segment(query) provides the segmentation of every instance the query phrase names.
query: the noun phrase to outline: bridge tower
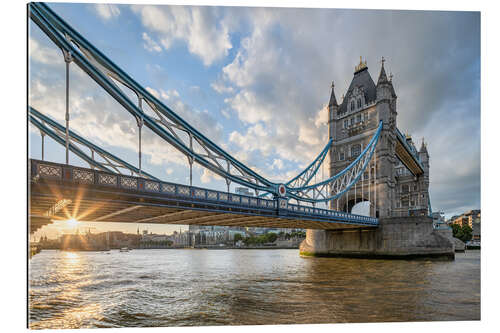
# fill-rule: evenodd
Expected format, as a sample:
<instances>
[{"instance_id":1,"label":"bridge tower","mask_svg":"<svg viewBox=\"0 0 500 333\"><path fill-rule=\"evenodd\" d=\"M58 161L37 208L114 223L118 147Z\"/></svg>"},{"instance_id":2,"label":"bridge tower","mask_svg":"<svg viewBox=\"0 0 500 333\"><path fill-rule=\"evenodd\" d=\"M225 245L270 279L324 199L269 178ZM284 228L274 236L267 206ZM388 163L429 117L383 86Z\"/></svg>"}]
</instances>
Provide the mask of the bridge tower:
<instances>
[{"instance_id":1,"label":"bridge tower","mask_svg":"<svg viewBox=\"0 0 500 333\"><path fill-rule=\"evenodd\" d=\"M355 204L362 201L370 201L370 215L374 217L390 217L395 204L395 171L396 159L395 155L396 139L395 132L397 112L396 107L397 98L391 79L388 79L384 66L384 61L382 57L382 64L377 84L371 79L366 62L360 58L360 63L355 67L354 76L339 106L335 96L333 82L329 105L329 135L333 140L333 145L330 151L330 165L329 172L331 176L341 171L355 159L367 145L375 132L380 120L383 120L383 127L374 158L360 181L344 195L331 203L331 209L350 211Z\"/></svg>"},{"instance_id":2,"label":"bridge tower","mask_svg":"<svg viewBox=\"0 0 500 333\"><path fill-rule=\"evenodd\" d=\"M424 141L418 151L410 136L401 134L396 125L397 114L397 98L391 77L386 76L383 57L381 67L376 85L370 76L366 62L361 60L355 69L353 78L339 105L335 95L333 82L328 108L329 112L329 135L333 142L329 152L330 162L329 175L333 176L343 170L360 155L373 136L381 120L383 125L375 152L363 176L344 194L330 203L331 209L349 212L355 204L364 201L370 201L370 216L380 218L378 227L340 228L325 230L307 230L306 239L300 244L300 254L306 256L342 256L368 258L398 258L433 257L454 258L454 243L434 228L428 211L429 165L429 155Z\"/></svg>"}]
</instances>

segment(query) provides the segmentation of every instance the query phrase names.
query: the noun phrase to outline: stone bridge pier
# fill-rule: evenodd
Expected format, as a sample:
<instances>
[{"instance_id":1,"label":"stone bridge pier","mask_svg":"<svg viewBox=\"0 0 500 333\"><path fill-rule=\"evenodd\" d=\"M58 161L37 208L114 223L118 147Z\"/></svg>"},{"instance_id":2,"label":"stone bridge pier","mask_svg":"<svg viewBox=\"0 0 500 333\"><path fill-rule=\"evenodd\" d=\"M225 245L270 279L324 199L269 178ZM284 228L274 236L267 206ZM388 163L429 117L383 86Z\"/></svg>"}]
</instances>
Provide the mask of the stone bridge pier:
<instances>
[{"instance_id":1,"label":"stone bridge pier","mask_svg":"<svg viewBox=\"0 0 500 333\"><path fill-rule=\"evenodd\" d=\"M352 229L324 230L307 230L306 239L300 244L300 256L368 258L405 259L420 258L437 258L449 260L454 260L455 251L453 242L432 227L432 218L425 216L392 217L380 219L379 227Z\"/></svg>"}]
</instances>

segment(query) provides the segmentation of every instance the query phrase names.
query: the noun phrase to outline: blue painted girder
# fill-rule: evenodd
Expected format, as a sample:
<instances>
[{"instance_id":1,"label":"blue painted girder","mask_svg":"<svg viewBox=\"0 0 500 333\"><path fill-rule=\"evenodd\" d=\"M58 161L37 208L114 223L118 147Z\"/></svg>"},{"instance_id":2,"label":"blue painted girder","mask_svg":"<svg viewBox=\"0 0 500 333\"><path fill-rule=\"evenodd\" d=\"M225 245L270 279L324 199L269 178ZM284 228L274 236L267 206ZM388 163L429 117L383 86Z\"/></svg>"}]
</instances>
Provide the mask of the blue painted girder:
<instances>
[{"instance_id":1,"label":"blue painted girder","mask_svg":"<svg viewBox=\"0 0 500 333\"><path fill-rule=\"evenodd\" d=\"M90 76L129 112L138 119L143 119L145 125L184 154L191 157L195 161L211 171L225 178L253 189L277 194L278 184L269 181L238 161L191 126L129 76L50 9L45 3L29 3L30 17L58 47L66 52L70 52L75 63ZM84 56L82 52L89 53L97 62L117 76L127 86L155 105L162 114L176 123L189 130L190 134L202 141L205 145L225 158L247 174L259 181L262 185L256 184L235 176L212 164L202 156L195 153L182 142L173 136L135 105L102 71L98 69ZM78 49L63 36L68 37L77 44L85 49Z\"/></svg>"}]
</instances>

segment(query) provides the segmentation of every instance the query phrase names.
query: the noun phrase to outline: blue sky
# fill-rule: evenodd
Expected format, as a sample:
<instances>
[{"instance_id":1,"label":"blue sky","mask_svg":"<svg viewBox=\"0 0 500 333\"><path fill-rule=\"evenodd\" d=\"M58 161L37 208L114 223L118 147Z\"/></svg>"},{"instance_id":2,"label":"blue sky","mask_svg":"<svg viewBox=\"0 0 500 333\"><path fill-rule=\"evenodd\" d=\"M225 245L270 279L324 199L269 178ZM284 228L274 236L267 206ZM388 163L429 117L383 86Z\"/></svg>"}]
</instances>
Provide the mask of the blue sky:
<instances>
[{"instance_id":1,"label":"blue sky","mask_svg":"<svg viewBox=\"0 0 500 333\"><path fill-rule=\"evenodd\" d=\"M333 79L338 101L347 89L360 55L366 60L373 80L378 77L381 57L387 58L386 70L394 74L394 85L398 98L398 127L404 132L409 131L419 146L422 136L427 140L431 161L431 196L433 209L443 210L449 216L480 206L480 17L478 12L445 12L223 7L155 6L75 4L53 3L51 8L131 76L196 128L243 162L274 181L290 179L320 152L327 140L326 109ZM72 64L70 75L71 128L90 140L130 162L137 164L137 136L135 120L78 68ZM29 103L61 123L64 119L64 63L61 53L31 20L29 30ZM143 169L166 181L188 183L187 160L145 129ZM200 168L195 168L193 185L223 190L226 184ZM46 160L64 162L64 149L47 139ZM30 130L30 157L40 158L40 134ZM167 233L179 227L151 225L150 230ZM111 229L136 230L136 225L112 225ZM72 156L71 163L85 165ZM41 233L53 233L49 226Z\"/></svg>"}]
</instances>

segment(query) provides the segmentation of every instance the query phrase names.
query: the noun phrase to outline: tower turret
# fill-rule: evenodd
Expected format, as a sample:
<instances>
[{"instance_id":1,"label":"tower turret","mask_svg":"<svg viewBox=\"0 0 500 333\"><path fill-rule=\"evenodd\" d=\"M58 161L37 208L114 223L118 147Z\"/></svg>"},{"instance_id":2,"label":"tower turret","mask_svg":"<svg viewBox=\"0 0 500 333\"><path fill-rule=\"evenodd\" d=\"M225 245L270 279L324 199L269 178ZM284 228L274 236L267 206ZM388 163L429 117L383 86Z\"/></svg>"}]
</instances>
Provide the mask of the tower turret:
<instances>
[{"instance_id":1,"label":"tower turret","mask_svg":"<svg viewBox=\"0 0 500 333\"><path fill-rule=\"evenodd\" d=\"M391 112L392 106L391 104L393 96L392 92L393 90L392 84L387 77L384 65L385 60L382 56L382 64L379 76L376 87L377 101L377 107L379 115L379 119L383 120L385 124L390 124L391 116Z\"/></svg>"},{"instance_id":2,"label":"tower turret","mask_svg":"<svg viewBox=\"0 0 500 333\"><path fill-rule=\"evenodd\" d=\"M422 141L421 146L419 152L419 158L423 165L425 170L423 171L426 173L428 173L429 167L429 154L427 148L427 144L424 140L424 138L422 138Z\"/></svg>"},{"instance_id":3,"label":"tower turret","mask_svg":"<svg viewBox=\"0 0 500 333\"><path fill-rule=\"evenodd\" d=\"M379 142L376 149L378 163L376 173L378 179L377 192L379 195L376 204L380 217L385 217L390 216L394 208L395 188L396 183L395 174L395 168L396 162L395 153L396 139L395 135L396 117L396 110L392 91L393 91L392 83L388 78L384 66L385 60L382 56L381 63L381 68L376 87L376 110L379 120L383 120L383 128Z\"/></svg>"},{"instance_id":4,"label":"tower turret","mask_svg":"<svg viewBox=\"0 0 500 333\"><path fill-rule=\"evenodd\" d=\"M335 96L334 87L334 83L332 80L331 87L331 93L330 100L328 106L328 116L329 134L329 138L334 138L335 136L335 132L334 134L335 129L334 122L335 115L337 114L338 110L339 107Z\"/></svg>"}]
</instances>

